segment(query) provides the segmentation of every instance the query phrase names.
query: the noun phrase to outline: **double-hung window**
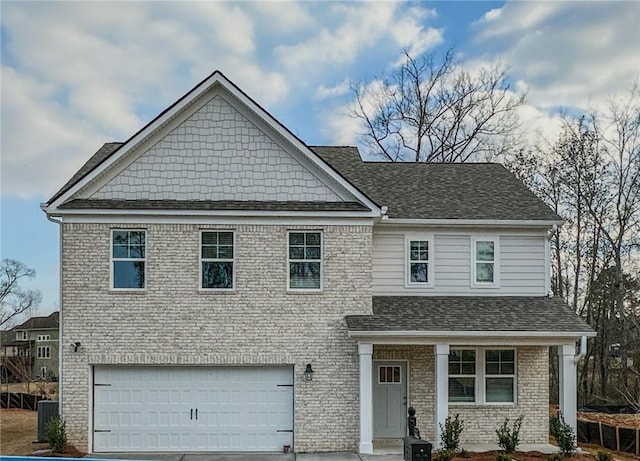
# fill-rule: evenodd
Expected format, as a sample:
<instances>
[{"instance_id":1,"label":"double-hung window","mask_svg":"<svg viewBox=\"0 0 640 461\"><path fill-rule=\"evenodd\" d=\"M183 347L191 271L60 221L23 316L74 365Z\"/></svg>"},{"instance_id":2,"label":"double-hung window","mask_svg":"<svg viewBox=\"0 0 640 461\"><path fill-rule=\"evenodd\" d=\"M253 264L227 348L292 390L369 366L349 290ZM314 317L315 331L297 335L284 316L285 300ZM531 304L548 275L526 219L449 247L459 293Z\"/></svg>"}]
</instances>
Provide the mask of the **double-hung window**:
<instances>
[{"instance_id":1,"label":"double-hung window","mask_svg":"<svg viewBox=\"0 0 640 461\"><path fill-rule=\"evenodd\" d=\"M234 290L234 233L231 231L202 231L201 236L201 289L208 290Z\"/></svg>"},{"instance_id":2,"label":"double-hung window","mask_svg":"<svg viewBox=\"0 0 640 461\"><path fill-rule=\"evenodd\" d=\"M449 356L449 402L456 403L471 403L476 401L476 351L473 349L451 349Z\"/></svg>"},{"instance_id":3,"label":"double-hung window","mask_svg":"<svg viewBox=\"0 0 640 461\"><path fill-rule=\"evenodd\" d=\"M504 350L485 350L485 394L487 403L510 403L514 402L515 380L515 351L512 349Z\"/></svg>"},{"instance_id":4,"label":"double-hung window","mask_svg":"<svg viewBox=\"0 0 640 461\"><path fill-rule=\"evenodd\" d=\"M288 286L289 290L303 290L318 291L322 289L322 233L318 231L301 232L299 231L291 231L288 235Z\"/></svg>"},{"instance_id":5,"label":"double-hung window","mask_svg":"<svg viewBox=\"0 0 640 461\"><path fill-rule=\"evenodd\" d=\"M405 284L407 288L413 287L417 288L422 287L433 287L433 237L430 235L407 235L405 239L406 245L406 261L405 274L406 272Z\"/></svg>"},{"instance_id":6,"label":"double-hung window","mask_svg":"<svg viewBox=\"0 0 640 461\"><path fill-rule=\"evenodd\" d=\"M499 286L499 241L498 237L474 237L472 240L472 286L476 288L493 288Z\"/></svg>"},{"instance_id":7,"label":"double-hung window","mask_svg":"<svg viewBox=\"0 0 640 461\"><path fill-rule=\"evenodd\" d=\"M132 290L142 290L146 288L146 232L143 230L112 230L112 286L115 289Z\"/></svg>"},{"instance_id":8,"label":"double-hung window","mask_svg":"<svg viewBox=\"0 0 640 461\"><path fill-rule=\"evenodd\" d=\"M451 349L449 356L449 402L455 404L473 403L480 404L510 404L515 403L516 389L516 362L514 349L499 349L479 348L477 349Z\"/></svg>"},{"instance_id":9,"label":"double-hung window","mask_svg":"<svg viewBox=\"0 0 640 461\"><path fill-rule=\"evenodd\" d=\"M37 358L40 359L48 359L51 357L50 352L50 346L38 346L37 349Z\"/></svg>"}]
</instances>

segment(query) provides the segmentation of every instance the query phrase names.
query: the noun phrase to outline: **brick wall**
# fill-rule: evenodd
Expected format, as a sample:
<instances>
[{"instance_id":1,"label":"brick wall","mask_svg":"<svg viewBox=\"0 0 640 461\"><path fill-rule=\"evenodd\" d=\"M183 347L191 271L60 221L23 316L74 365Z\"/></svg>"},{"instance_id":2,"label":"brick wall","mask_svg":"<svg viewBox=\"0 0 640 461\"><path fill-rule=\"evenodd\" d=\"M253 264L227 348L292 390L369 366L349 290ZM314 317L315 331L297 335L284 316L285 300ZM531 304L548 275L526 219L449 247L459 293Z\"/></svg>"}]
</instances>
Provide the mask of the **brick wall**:
<instances>
[{"instance_id":1,"label":"brick wall","mask_svg":"<svg viewBox=\"0 0 640 461\"><path fill-rule=\"evenodd\" d=\"M449 405L449 415L454 416L457 412L464 423L464 430L461 436L462 443L497 443L495 431L507 416L512 421L522 414L525 416L520 435L521 443L548 443L548 347L519 347L517 354L517 405ZM408 360L410 380L409 387L409 405L416 409L417 425L423 438L433 440L435 436L435 358L433 346L401 346L375 345L374 350L374 360Z\"/></svg>"},{"instance_id":2,"label":"brick wall","mask_svg":"<svg viewBox=\"0 0 640 461\"><path fill-rule=\"evenodd\" d=\"M464 430L461 436L462 443L497 443L497 437L495 431L504 421L506 417L510 418L510 428L514 419L524 414L523 424L520 434L520 443L548 443L548 377L549 371L547 347L520 347L517 351L517 405L485 405L481 406L449 405L449 415L460 414L460 418L464 420Z\"/></svg>"},{"instance_id":3,"label":"brick wall","mask_svg":"<svg viewBox=\"0 0 640 461\"><path fill-rule=\"evenodd\" d=\"M147 291L140 293L110 292L110 228L141 228L135 225L67 224L63 228L63 344L79 341L83 344L79 352L64 348L63 410L71 443L81 450L87 449L90 412L90 373L92 365L125 364L181 365L186 364L294 364L295 371L295 451L355 450L359 439L358 360L356 342L348 338L344 318L348 314L366 314L371 312L371 227L333 226L313 227L324 232L324 291L320 293L290 293L286 292L287 254L287 230L296 226L265 225L211 226L155 224L144 226L147 232ZM232 293L207 293L198 291L199 230L231 228L236 231L236 290ZM303 382L302 370L310 361L315 372L313 382Z\"/></svg>"}]
</instances>

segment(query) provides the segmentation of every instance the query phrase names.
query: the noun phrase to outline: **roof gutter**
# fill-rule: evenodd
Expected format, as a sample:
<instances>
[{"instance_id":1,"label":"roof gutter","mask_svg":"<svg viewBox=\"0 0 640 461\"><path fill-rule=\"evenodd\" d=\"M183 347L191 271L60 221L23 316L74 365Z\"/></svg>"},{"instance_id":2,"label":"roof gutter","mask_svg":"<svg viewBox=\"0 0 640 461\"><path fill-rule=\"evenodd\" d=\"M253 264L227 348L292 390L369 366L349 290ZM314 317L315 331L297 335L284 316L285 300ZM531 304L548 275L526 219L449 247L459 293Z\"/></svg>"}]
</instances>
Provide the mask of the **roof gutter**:
<instances>
[{"instance_id":1,"label":"roof gutter","mask_svg":"<svg viewBox=\"0 0 640 461\"><path fill-rule=\"evenodd\" d=\"M436 227L448 227L452 226L461 227L492 227L496 228L531 227L551 228L556 229L564 223L564 221L556 220L511 220L489 219L407 219L393 218L389 217L385 214L382 224L387 225L416 225Z\"/></svg>"}]
</instances>

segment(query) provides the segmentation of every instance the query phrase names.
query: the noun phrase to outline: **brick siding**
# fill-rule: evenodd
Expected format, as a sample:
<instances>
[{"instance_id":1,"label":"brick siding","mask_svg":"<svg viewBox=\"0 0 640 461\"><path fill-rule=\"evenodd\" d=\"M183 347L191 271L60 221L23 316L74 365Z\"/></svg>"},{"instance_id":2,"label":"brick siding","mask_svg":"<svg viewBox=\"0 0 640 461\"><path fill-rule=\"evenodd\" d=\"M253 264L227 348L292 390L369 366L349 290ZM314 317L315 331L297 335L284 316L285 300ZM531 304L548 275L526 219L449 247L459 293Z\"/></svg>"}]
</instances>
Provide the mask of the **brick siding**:
<instances>
[{"instance_id":1,"label":"brick siding","mask_svg":"<svg viewBox=\"0 0 640 461\"><path fill-rule=\"evenodd\" d=\"M287 259L287 230L308 227L272 225L207 226L168 224L132 225L78 224L68 223L63 226L63 344L80 341L83 347L76 353L64 348L63 411L71 443L81 450L88 449L90 386L90 372L93 365L141 365L292 364L295 370L295 451L331 451L356 450L359 438L358 361L356 342L348 338L344 315L371 313L371 227L331 226L311 227L323 231L324 289L322 293L288 293L286 289ZM207 293L198 291L199 231L208 228L219 229L230 228L236 231L236 290L232 293ZM139 293L110 291L110 232L112 228L145 228L147 232L147 290ZM306 363L312 363L315 372L313 382L305 382L302 373Z\"/></svg>"}]
</instances>

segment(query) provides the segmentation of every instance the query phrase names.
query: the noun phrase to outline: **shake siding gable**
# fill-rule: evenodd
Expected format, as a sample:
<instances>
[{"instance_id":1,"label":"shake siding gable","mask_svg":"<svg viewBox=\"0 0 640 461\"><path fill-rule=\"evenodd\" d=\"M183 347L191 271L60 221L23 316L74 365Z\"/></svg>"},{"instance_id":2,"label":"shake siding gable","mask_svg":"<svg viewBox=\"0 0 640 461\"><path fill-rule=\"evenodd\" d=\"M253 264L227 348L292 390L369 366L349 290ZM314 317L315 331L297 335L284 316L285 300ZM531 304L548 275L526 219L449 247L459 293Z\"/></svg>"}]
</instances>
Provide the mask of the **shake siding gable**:
<instances>
[{"instance_id":1,"label":"shake siding gable","mask_svg":"<svg viewBox=\"0 0 640 461\"><path fill-rule=\"evenodd\" d=\"M344 200L311 170L301 163L300 154L294 154L284 148L287 144L250 115L233 106L222 94L217 94L182 122L158 139L148 140L149 147L133 154L136 158L98 189L88 188L77 197L88 195L92 199L141 200L223 200L324 201L335 202Z\"/></svg>"},{"instance_id":2,"label":"shake siding gable","mask_svg":"<svg viewBox=\"0 0 640 461\"><path fill-rule=\"evenodd\" d=\"M405 288L405 235L415 233L414 227L405 230L383 231L375 230L373 237L373 295L405 295L409 294L447 296L473 295L478 296L494 295L545 296L545 252L546 238L544 234L535 235L504 231L491 231L491 235L498 235L500 241L498 266L500 271L500 286L496 288L471 289L472 236L486 235L490 232L471 231L429 231L434 233L434 279L432 288L415 287Z\"/></svg>"}]
</instances>

